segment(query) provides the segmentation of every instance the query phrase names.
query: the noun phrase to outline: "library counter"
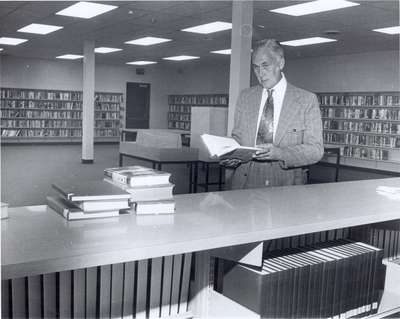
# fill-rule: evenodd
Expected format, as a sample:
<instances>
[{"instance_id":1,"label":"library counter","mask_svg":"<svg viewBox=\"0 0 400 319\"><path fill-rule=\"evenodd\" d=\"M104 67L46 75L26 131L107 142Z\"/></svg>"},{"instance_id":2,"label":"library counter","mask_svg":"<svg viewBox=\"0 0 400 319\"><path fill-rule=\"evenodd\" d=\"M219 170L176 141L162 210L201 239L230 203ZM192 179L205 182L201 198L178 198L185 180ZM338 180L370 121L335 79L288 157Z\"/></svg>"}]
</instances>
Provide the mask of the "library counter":
<instances>
[{"instance_id":1,"label":"library counter","mask_svg":"<svg viewBox=\"0 0 400 319\"><path fill-rule=\"evenodd\" d=\"M67 221L45 206L33 206L9 208L9 218L1 221L2 251L2 279L6 279L130 261L213 249L314 232L386 221L400 218L400 196L386 196L377 192L377 186L400 187L400 178L385 179L260 189L179 195L175 196L176 204L176 213L172 215L146 216L129 215L112 218L75 221Z\"/></svg>"}]
</instances>

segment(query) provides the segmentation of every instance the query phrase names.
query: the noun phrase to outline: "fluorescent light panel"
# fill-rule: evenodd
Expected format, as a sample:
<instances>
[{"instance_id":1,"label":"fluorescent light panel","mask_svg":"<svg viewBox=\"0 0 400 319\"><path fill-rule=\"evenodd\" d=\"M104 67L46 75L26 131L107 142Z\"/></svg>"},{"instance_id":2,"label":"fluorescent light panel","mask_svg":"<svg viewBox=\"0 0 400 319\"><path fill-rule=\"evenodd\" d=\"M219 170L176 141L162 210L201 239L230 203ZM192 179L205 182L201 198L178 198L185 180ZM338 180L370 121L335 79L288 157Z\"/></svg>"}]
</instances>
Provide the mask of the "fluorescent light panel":
<instances>
[{"instance_id":1,"label":"fluorescent light panel","mask_svg":"<svg viewBox=\"0 0 400 319\"><path fill-rule=\"evenodd\" d=\"M100 53L104 54L109 53L120 51L123 50L118 48L102 47L97 47L99 48L95 48L94 52L96 53Z\"/></svg>"},{"instance_id":2,"label":"fluorescent light panel","mask_svg":"<svg viewBox=\"0 0 400 319\"><path fill-rule=\"evenodd\" d=\"M4 50L3 48L0 48L0 52Z\"/></svg>"},{"instance_id":3,"label":"fluorescent light panel","mask_svg":"<svg viewBox=\"0 0 400 319\"><path fill-rule=\"evenodd\" d=\"M140 45L145 46L157 44L171 41L171 39L162 38L154 37L144 37L138 39L127 41L124 43L129 44Z\"/></svg>"},{"instance_id":4,"label":"fluorescent light panel","mask_svg":"<svg viewBox=\"0 0 400 319\"><path fill-rule=\"evenodd\" d=\"M28 25L18 30L18 32L32 33L37 34L45 35L55 31L59 30L63 28L62 26L56 26L52 25L40 24L33 23L33 24Z\"/></svg>"},{"instance_id":5,"label":"fluorescent light panel","mask_svg":"<svg viewBox=\"0 0 400 319\"><path fill-rule=\"evenodd\" d=\"M190 60L195 59L199 59L199 57L195 56L179 55L181 56L175 56L163 58L164 60L179 61Z\"/></svg>"},{"instance_id":6,"label":"fluorescent light panel","mask_svg":"<svg viewBox=\"0 0 400 319\"><path fill-rule=\"evenodd\" d=\"M392 26L394 27L381 28L377 29L373 29L373 31L379 32L387 34L392 34L390 35L396 34L400 34L400 26Z\"/></svg>"},{"instance_id":7,"label":"fluorescent light panel","mask_svg":"<svg viewBox=\"0 0 400 319\"><path fill-rule=\"evenodd\" d=\"M226 49L222 50L210 51L212 53L226 55L230 55L231 53L231 49Z\"/></svg>"},{"instance_id":8,"label":"fluorescent light panel","mask_svg":"<svg viewBox=\"0 0 400 319\"><path fill-rule=\"evenodd\" d=\"M355 6L359 5L359 3L352 2L343 0L316 0L318 1L313 1L305 3L284 7L276 9L270 10L272 12L289 15L294 16L301 16L311 14L328 11L335 10L343 8Z\"/></svg>"},{"instance_id":9,"label":"fluorescent light panel","mask_svg":"<svg viewBox=\"0 0 400 319\"><path fill-rule=\"evenodd\" d=\"M204 34L208 34L221 31L232 29L232 24L227 22L216 21L216 22L209 23L192 27L184 29L181 30L181 31L197 33Z\"/></svg>"},{"instance_id":10,"label":"fluorescent light panel","mask_svg":"<svg viewBox=\"0 0 400 319\"><path fill-rule=\"evenodd\" d=\"M146 65L155 64L158 62L152 61L131 61L133 62L128 62L125 64L134 65Z\"/></svg>"},{"instance_id":11,"label":"fluorescent light panel","mask_svg":"<svg viewBox=\"0 0 400 319\"><path fill-rule=\"evenodd\" d=\"M82 55L66 54L64 55L58 56L55 58L62 59L73 60L83 58L83 56Z\"/></svg>"},{"instance_id":12,"label":"fluorescent light panel","mask_svg":"<svg viewBox=\"0 0 400 319\"><path fill-rule=\"evenodd\" d=\"M314 44L332 42L337 41L336 39L332 39L320 37L313 37L309 38L299 39L296 40L280 42L281 45L294 46L299 46L310 45Z\"/></svg>"},{"instance_id":13,"label":"fluorescent light panel","mask_svg":"<svg viewBox=\"0 0 400 319\"><path fill-rule=\"evenodd\" d=\"M89 19L107 12L119 8L116 6L108 5L95 3L91 2L79 2L66 8L56 13L58 15L68 16L82 18Z\"/></svg>"},{"instance_id":14,"label":"fluorescent light panel","mask_svg":"<svg viewBox=\"0 0 400 319\"><path fill-rule=\"evenodd\" d=\"M9 45L18 45L20 44L29 41L26 39L15 38L5 37L0 37L0 44Z\"/></svg>"}]
</instances>

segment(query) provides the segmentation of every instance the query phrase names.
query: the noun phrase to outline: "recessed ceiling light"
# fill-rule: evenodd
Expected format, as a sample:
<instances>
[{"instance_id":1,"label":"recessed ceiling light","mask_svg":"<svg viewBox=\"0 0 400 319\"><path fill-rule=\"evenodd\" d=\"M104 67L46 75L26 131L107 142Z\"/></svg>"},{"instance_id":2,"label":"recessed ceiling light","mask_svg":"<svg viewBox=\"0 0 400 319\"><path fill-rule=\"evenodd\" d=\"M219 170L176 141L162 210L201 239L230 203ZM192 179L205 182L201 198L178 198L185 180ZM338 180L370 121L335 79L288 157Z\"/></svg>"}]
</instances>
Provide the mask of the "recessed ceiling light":
<instances>
[{"instance_id":1,"label":"recessed ceiling light","mask_svg":"<svg viewBox=\"0 0 400 319\"><path fill-rule=\"evenodd\" d=\"M25 39L15 38L5 37L0 37L0 44L9 45L18 45L27 41L29 40Z\"/></svg>"},{"instance_id":2,"label":"recessed ceiling light","mask_svg":"<svg viewBox=\"0 0 400 319\"><path fill-rule=\"evenodd\" d=\"M3 48L0 48L0 52L4 50Z\"/></svg>"},{"instance_id":3,"label":"recessed ceiling light","mask_svg":"<svg viewBox=\"0 0 400 319\"><path fill-rule=\"evenodd\" d=\"M127 41L124 43L129 44L140 45L145 46L157 44L171 41L171 39L162 38L154 37L144 37L138 39Z\"/></svg>"},{"instance_id":4,"label":"recessed ceiling light","mask_svg":"<svg viewBox=\"0 0 400 319\"><path fill-rule=\"evenodd\" d=\"M332 39L320 37L310 37L312 38L307 38L289 41L280 42L281 45L294 46L299 46L310 45L314 44L332 42L337 41L336 39Z\"/></svg>"},{"instance_id":5,"label":"recessed ceiling light","mask_svg":"<svg viewBox=\"0 0 400 319\"><path fill-rule=\"evenodd\" d=\"M59 30L63 28L62 26L56 26L52 25L40 24L33 23L33 24L28 25L18 30L18 32L32 33L37 34L45 35L55 31Z\"/></svg>"},{"instance_id":6,"label":"recessed ceiling light","mask_svg":"<svg viewBox=\"0 0 400 319\"><path fill-rule=\"evenodd\" d=\"M125 64L134 65L146 65L155 64L158 62L152 61L131 61L133 62L128 62Z\"/></svg>"},{"instance_id":7,"label":"recessed ceiling light","mask_svg":"<svg viewBox=\"0 0 400 319\"><path fill-rule=\"evenodd\" d=\"M289 15L294 16L299 16L311 14L328 11L349 7L356 6L360 4L358 3L342 0L316 0L318 1L313 1L295 5L293 5L276 9L270 10L269 11L277 13Z\"/></svg>"},{"instance_id":8,"label":"recessed ceiling light","mask_svg":"<svg viewBox=\"0 0 400 319\"><path fill-rule=\"evenodd\" d=\"M231 49L226 49L222 50L210 51L212 53L227 55L230 55L231 53Z\"/></svg>"},{"instance_id":9,"label":"recessed ceiling light","mask_svg":"<svg viewBox=\"0 0 400 319\"><path fill-rule=\"evenodd\" d=\"M123 50L118 48L102 47L97 47L99 48L95 48L94 52L97 53L102 53L102 54L115 52Z\"/></svg>"},{"instance_id":10,"label":"recessed ceiling light","mask_svg":"<svg viewBox=\"0 0 400 319\"><path fill-rule=\"evenodd\" d=\"M184 29L181 30L181 31L197 33L204 34L208 34L220 31L232 29L232 24L227 22L216 21L216 22L209 23L192 27Z\"/></svg>"},{"instance_id":11,"label":"recessed ceiling light","mask_svg":"<svg viewBox=\"0 0 400 319\"><path fill-rule=\"evenodd\" d=\"M58 15L68 16L88 19L118 8L117 6L108 5L95 3L91 2L79 2L66 8L56 13Z\"/></svg>"},{"instance_id":12,"label":"recessed ceiling light","mask_svg":"<svg viewBox=\"0 0 400 319\"><path fill-rule=\"evenodd\" d=\"M174 56L163 58L165 60L180 61L187 60L198 59L201 57L193 56L181 55L179 56Z\"/></svg>"},{"instance_id":13,"label":"recessed ceiling light","mask_svg":"<svg viewBox=\"0 0 400 319\"><path fill-rule=\"evenodd\" d=\"M373 29L373 31L389 34L400 34L400 26L395 26L391 27L377 29Z\"/></svg>"},{"instance_id":14,"label":"recessed ceiling light","mask_svg":"<svg viewBox=\"0 0 400 319\"><path fill-rule=\"evenodd\" d=\"M58 56L55 58L62 59L73 60L83 58L83 56L82 55L66 54L64 55Z\"/></svg>"}]
</instances>

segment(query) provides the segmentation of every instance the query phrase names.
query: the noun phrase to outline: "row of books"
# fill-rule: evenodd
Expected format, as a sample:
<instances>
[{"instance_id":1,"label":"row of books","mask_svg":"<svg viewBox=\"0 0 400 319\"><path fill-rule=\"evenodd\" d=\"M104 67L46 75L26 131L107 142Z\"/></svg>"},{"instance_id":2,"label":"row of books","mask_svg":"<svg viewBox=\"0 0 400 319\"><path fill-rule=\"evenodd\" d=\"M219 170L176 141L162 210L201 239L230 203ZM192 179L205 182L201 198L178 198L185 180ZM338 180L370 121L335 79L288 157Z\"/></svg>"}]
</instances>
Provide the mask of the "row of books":
<instances>
[{"instance_id":1,"label":"row of books","mask_svg":"<svg viewBox=\"0 0 400 319\"><path fill-rule=\"evenodd\" d=\"M341 155L344 156L362 159L381 160L389 160L389 151L387 150L378 149L362 147L354 146L344 146Z\"/></svg>"},{"instance_id":2,"label":"row of books","mask_svg":"<svg viewBox=\"0 0 400 319\"><path fill-rule=\"evenodd\" d=\"M380 136L370 135L359 133L336 133L324 132L323 134L325 142L331 143L335 143L350 144L355 145L377 147L396 148L400 148L400 137L386 136Z\"/></svg>"},{"instance_id":3,"label":"row of books","mask_svg":"<svg viewBox=\"0 0 400 319\"><path fill-rule=\"evenodd\" d=\"M130 199L134 206L136 214L167 214L174 213L175 209L175 202L173 198L173 192L174 184L170 183L171 174L167 172L155 170L150 168L136 165L134 166L111 168L104 169L105 181L127 192L131 195Z\"/></svg>"},{"instance_id":4,"label":"row of books","mask_svg":"<svg viewBox=\"0 0 400 319\"><path fill-rule=\"evenodd\" d=\"M377 109L367 108L363 109L363 108L358 109L358 108L354 109L350 108L326 108L322 107L321 110L322 117L327 117L331 118L333 117L337 118L354 119L365 119L388 120L394 120L396 121L400 119L400 108L393 109L383 108Z\"/></svg>"},{"instance_id":5,"label":"row of books","mask_svg":"<svg viewBox=\"0 0 400 319\"><path fill-rule=\"evenodd\" d=\"M318 98L321 105L331 105L354 106L375 106L373 105L385 106L400 105L400 96L393 94L394 95L386 94L370 94L366 95L360 94L361 95L331 94L318 94Z\"/></svg>"},{"instance_id":6,"label":"row of books","mask_svg":"<svg viewBox=\"0 0 400 319\"><path fill-rule=\"evenodd\" d=\"M349 131L370 132L373 133L398 134L400 135L400 124L385 122L365 122L355 121L337 120L333 120L323 119L323 128L326 129L342 130Z\"/></svg>"},{"instance_id":7,"label":"row of books","mask_svg":"<svg viewBox=\"0 0 400 319\"><path fill-rule=\"evenodd\" d=\"M170 104L169 107L169 111L172 112L186 113L189 114L191 113L191 106L180 105Z\"/></svg>"},{"instance_id":8,"label":"row of books","mask_svg":"<svg viewBox=\"0 0 400 319\"><path fill-rule=\"evenodd\" d=\"M188 130L186 131L190 130L190 122L186 121L169 121L168 124L168 128L171 129L175 129Z\"/></svg>"},{"instance_id":9,"label":"row of books","mask_svg":"<svg viewBox=\"0 0 400 319\"><path fill-rule=\"evenodd\" d=\"M190 121L191 119L191 118L190 114L183 114L175 112L169 112L168 114L168 118L169 120L186 121Z\"/></svg>"},{"instance_id":10,"label":"row of books","mask_svg":"<svg viewBox=\"0 0 400 319\"><path fill-rule=\"evenodd\" d=\"M33 119L25 120L26 119L20 120L9 120L1 119L1 127L8 127L13 128L17 127L24 128L82 128L82 122L77 120L69 120L67 121L55 119L37 120Z\"/></svg>"},{"instance_id":11,"label":"row of books","mask_svg":"<svg viewBox=\"0 0 400 319\"><path fill-rule=\"evenodd\" d=\"M72 102L70 101L44 101L36 100L38 101L26 100L8 100L4 99L1 103L1 107L14 108L30 108L53 109L65 109L78 110L82 109L82 101L77 101Z\"/></svg>"},{"instance_id":12,"label":"row of books","mask_svg":"<svg viewBox=\"0 0 400 319\"><path fill-rule=\"evenodd\" d=\"M169 96L169 104L184 104L205 105L217 105L215 104L223 105L227 105L228 103L228 96L226 95L173 95Z\"/></svg>"},{"instance_id":13,"label":"row of books","mask_svg":"<svg viewBox=\"0 0 400 319\"><path fill-rule=\"evenodd\" d=\"M264 318L345 318L376 313L378 307L379 293L383 287L382 264L382 250L360 242L354 242L346 240L339 240L296 249L295 248L274 251L265 256L261 269L237 264L227 264L223 284L223 294L260 314Z\"/></svg>"}]
</instances>

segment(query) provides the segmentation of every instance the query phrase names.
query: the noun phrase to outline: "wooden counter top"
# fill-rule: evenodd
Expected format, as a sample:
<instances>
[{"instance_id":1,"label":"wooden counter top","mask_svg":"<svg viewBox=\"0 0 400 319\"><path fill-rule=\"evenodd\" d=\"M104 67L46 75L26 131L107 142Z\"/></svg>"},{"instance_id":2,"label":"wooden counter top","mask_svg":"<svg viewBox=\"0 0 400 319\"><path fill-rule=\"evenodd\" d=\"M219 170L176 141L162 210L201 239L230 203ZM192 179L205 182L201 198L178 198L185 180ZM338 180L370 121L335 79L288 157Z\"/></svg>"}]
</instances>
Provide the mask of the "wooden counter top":
<instances>
[{"instance_id":1,"label":"wooden counter top","mask_svg":"<svg viewBox=\"0 0 400 319\"><path fill-rule=\"evenodd\" d=\"M375 192L378 186L400 187L400 178L286 187L180 195L176 196L176 214L160 216L123 216L114 218L74 221L68 221L44 206L34 206L9 208L9 218L1 221L2 257L2 278L5 279L51 272L150 258L167 255L204 250L332 229L396 219L400 219L400 199L383 196Z\"/></svg>"}]
</instances>

